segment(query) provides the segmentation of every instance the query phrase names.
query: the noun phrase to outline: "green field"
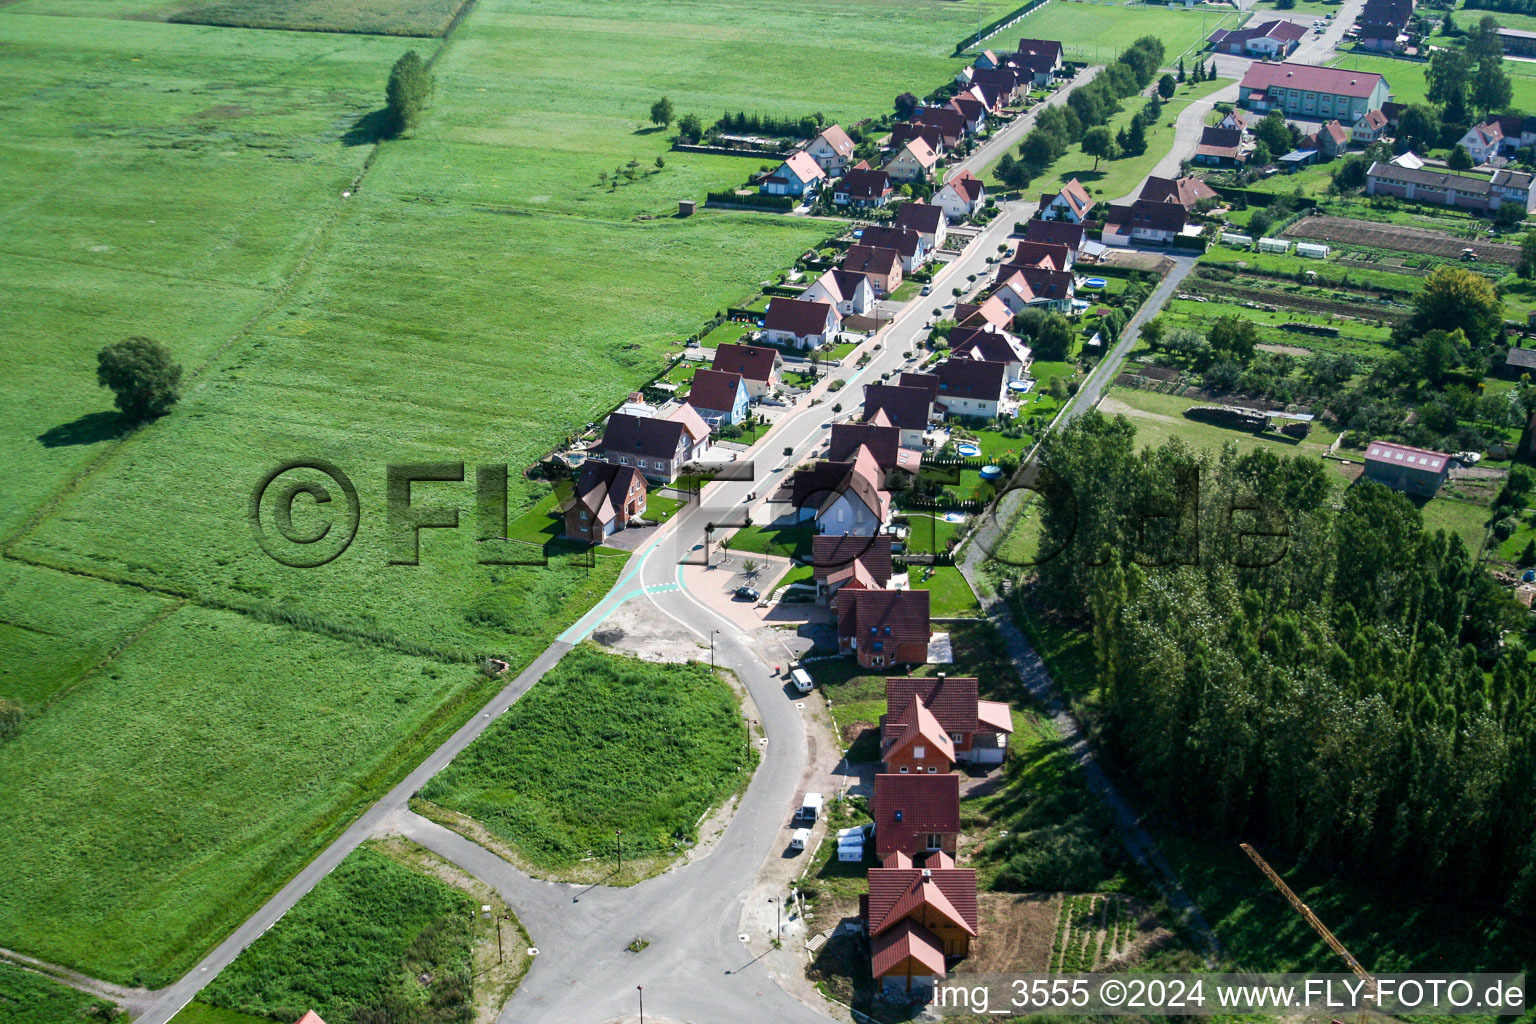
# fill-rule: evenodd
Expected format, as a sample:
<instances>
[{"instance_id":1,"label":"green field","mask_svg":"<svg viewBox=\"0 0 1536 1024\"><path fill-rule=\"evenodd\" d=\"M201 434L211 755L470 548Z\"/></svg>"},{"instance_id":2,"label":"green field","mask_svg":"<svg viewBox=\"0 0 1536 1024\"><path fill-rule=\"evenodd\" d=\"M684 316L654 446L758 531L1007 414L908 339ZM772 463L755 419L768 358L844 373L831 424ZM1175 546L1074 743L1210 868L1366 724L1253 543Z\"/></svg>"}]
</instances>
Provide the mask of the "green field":
<instances>
[{"instance_id":1,"label":"green field","mask_svg":"<svg viewBox=\"0 0 1536 1024\"><path fill-rule=\"evenodd\" d=\"M420 791L430 806L470 817L534 871L556 877L587 873L595 856L598 868L611 871L615 829L621 829L627 882L657 872L697 839L697 824L703 815L746 783L757 756L747 748L746 728L732 689L699 663L659 665L580 646Z\"/></svg>"},{"instance_id":2,"label":"green field","mask_svg":"<svg viewBox=\"0 0 1536 1024\"><path fill-rule=\"evenodd\" d=\"M115 1009L114 1005L0 959L0 1018L11 1024L59 1024L63 1022L110 1018L101 1015Z\"/></svg>"},{"instance_id":3,"label":"green field","mask_svg":"<svg viewBox=\"0 0 1536 1024\"><path fill-rule=\"evenodd\" d=\"M1426 102L1425 63L1380 56L1347 54L1333 61L1332 66L1377 73L1383 75L1392 91L1392 99L1397 102L1410 104ZM1511 109L1523 110L1536 109L1536 65L1524 61L1505 60L1504 67L1509 76L1512 88ZM1458 17L1465 19L1467 12L1462 12Z\"/></svg>"},{"instance_id":4,"label":"green field","mask_svg":"<svg viewBox=\"0 0 1536 1024\"><path fill-rule=\"evenodd\" d=\"M926 580L922 579L924 567L910 566L911 579L910 586L914 589L928 590L930 594L930 614L937 618L966 617L980 614L980 606L974 594L959 568L951 565L932 566L932 576Z\"/></svg>"},{"instance_id":5,"label":"green field","mask_svg":"<svg viewBox=\"0 0 1536 1024\"><path fill-rule=\"evenodd\" d=\"M472 969L471 932L481 927L477 919L478 902L463 892L397 862L371 846L363 846L353 852L289 910L279 922L244 950L198 997L207 1004L290 1023L312 1008L325 1019L355 1020L392 1000L421 1011L434 1004L443 1009L472 1006L475 982Z\"/></svg>"},{"instance_id":6,"label":"green field","mask_svg":"<svg viewBox=\"0 0 1536 1024\"><path fill-rule=\"evenodd\" d=\"M1303 454L1321 455L1333 440L1333 434L1315 426L1307 440L1297 442L1273 432L1258 434L1225 428L1185 418L1182 413L1191 406L1210 402L1118 386L1107 389L1099 408L1107 414L1125 415L1136 427L1138 448L1154 447L1173 437L1177 437L1194 447L1217 451L1227 443L1235 443L1241 452L1264 446L1280 455Z\"/></svg>"},{"instance_id":7,"label":"green field","mask_svg":"<svg viewBox=\"0 0 1536 1024\"><path fill-rule=\"evenodd\" d=\"M1234 28L1242 22L1240 14L1219 15L1173 7L1064 0L1042 6L983 45L1013 47L1019 37L1061 40L1066 58L1091 64L1109 63L1142 35L1157 35L1165 44L1165 65L1176 66L1181 55L1198 52L1209 34L1219 28Z\"/></svg>"}]
</instances>

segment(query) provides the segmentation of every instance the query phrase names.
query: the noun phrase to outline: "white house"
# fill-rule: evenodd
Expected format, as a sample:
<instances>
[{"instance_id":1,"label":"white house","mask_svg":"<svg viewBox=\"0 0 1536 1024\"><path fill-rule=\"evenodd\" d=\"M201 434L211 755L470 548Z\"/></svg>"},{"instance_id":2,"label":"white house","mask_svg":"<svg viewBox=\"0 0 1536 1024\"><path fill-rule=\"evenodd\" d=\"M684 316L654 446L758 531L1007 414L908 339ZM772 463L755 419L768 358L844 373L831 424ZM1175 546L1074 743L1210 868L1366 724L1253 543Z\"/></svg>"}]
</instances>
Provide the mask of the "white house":
<instances>
[{"instance_id":1,"label":"white house","mask_svg":"<svg viewBox=\"0 0 1536 1024\"><path fill-rule=\"evenodd\" d=\"M968 171L962 170L933 195L933 203L943 209L947 218L952 221L960 221L977 212L985 203L985 190L982 181Z\"/></svg>"},{"instance_id":2,"label":"white house","mask_svg":"<svg viewBox=\"0 0 1536 1024\"><path fill-rule=\"evenodd\" d=\"M795 472L790 481L791 502L801 520L815 520L819 533L844 536L875 536L888 521L890 513L890 494L881 489L883 473L868 446L860 445L850 462L820 461L809 468Z\"/></svg>"},{"instance_id":3,"label":"white house","mask_svg":"<svg viewBox=\"0 0 1536 1024\"><path fill-rule=\"evenodd\" d=\"M939 381L937 403L948 417L992 419L996 418L1007 380L1007 368L1004 363L964 358L950 358L939 364L934 372Z\"/></svg>"},{"instance_id":4,"label":"white house","mask_svg":"<svg viewBox=\"0 0 1536 1024\"><path fill-rule=\"evenodd\" d=\"M1046 194L1042 196L1040 207L1040 218L1047 220L1063 220L1074 224L1083 222L1095 204L1087 190L1077 179L1073 178L1068 182L1054 195Z\"/></svg>"},{"instance_id":5,"label":"white house","mask_svg":"<svg viewBox=\"0 0 1536 1024\"><path fill-rule=\"evenodd\" d=\"M834 268L826 271L801 294L800 299L808 301L817 301L832 304L842 316L865 315L873 309L877 298L868 277L859 273Z\"/></svg>"},{"instance_id":6,"label":"white house","mask_svg":"<svg viewBox=\"0 0 1536 1024\"><path fill-rule=\"evenodd\" d=\"M1484 164L1497 155L1504 137L1499 121L1493 120L1472 126L1459 140L1459 144L1465 148L1476 164Z\"/></svg>"},{"instance_id":7,"label":"white house","mask_svg":"<svg viewBox=\"0 0 1536 1024\"><path fill-rule=\"evenodd\" d=\"M828 302L776 297L771 299L764 315L764 339L772 343L786 345L799 349L814 349L835 339L841 320L837 307Z\"/></svg>"},{"instance_id":8,"label":"white house","mask_svg":"<svg viewBox=\"0 0 1536 1024\"><path fill-rule=\"evenodd\" d=\"M812 140L805 150L827 175L834 177L840 175L845 171L853 157L855 146L852 140L838 124L833 124L825 129Z\"/></svg>"},{"instance_id":9,"label":"white house","mask_svg":"<svg viewBox=\"0 0 1536 1024\"><path fill-rule=\"evenodd\" d=\"M932 176L937 166L938 158L931 147L922 138L913 138L906 143L896 155L892 157L885 167L892 179L905 182L920 180L926 180Z\"/></svg>"},{"instance_id":10,"label":"white house","mask_svg":"<svg viewBox=\"0 0 1536 1024\"><path fill-rule=\"evenodd\" d=\"M760 190L763 194L801 196L815 191L828 175L806 151L800 151L793 154L763 181Z\"/></svg>"},{"instance_id":11,"label":"white house","mask_svg":"<svg viewBox=\"0 0 1536 1024\"><path fill-rule=\"evenodd\" d=\"M893 227L917 232L927 250L931 252L941 248L947 236L947 221L945 212L941 207L920 201L913 201L902 204L898 209Z\"/></svg>"}]
</instances>

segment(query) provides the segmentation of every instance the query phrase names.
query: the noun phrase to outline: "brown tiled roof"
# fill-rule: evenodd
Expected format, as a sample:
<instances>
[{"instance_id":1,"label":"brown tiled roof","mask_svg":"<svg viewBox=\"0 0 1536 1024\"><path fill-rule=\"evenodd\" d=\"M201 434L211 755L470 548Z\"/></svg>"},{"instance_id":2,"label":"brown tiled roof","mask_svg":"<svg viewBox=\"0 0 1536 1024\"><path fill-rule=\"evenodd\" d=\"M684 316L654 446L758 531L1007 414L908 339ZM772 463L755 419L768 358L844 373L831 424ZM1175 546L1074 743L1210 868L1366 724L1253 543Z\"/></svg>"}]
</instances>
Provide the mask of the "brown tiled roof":
<instances>
[{"instance_id":1,"label":"brown tiled roof","mask_svg":"<svg viewBox=\"0 0 1536 1024\"><path fill-rule=\"evenodd\" d=\"M1062 60L1063 48L1061 41L1026 38L1021 38L1015 52L1022 54L1041 54L1058 61Z\"/></svg>"},{"instance_id":2,"label":"brown tiled roof","mask_svg":"<svg viewBox=\"0 0 1536 1024\"><path fill-rule=\"evenodd\" d=\"M946 106L928 106L920 109L914 116L913 120L919 123L933 125L941 130L946 138L957 138L965 133L964 117L958 111Z\"/></svg>"},{"instance_id":3,"label":"brown tiled roof","mask_svg":"<svg viewBox=\"0 0 1536 1024\"><path fill-rule=\"evenodd\" d=\"M637 480L644 488L644 477L637 468L589 459L584 464L574 489L574 500L584 506L597 522L606 523L616 517L620 508Z\"/></svg>"},{"instance_id":4,"label":"brown tiled roof","mask_svg":"<svg viewBox=\"0 0 1536 1024\"><path fill-rule=\"evenodd\" d=\"M896 123L891 132L890 143L894 151L898 152L908 142L915 138L922 138L935 152L944 146L944 132L937 126L912 122Z\"/></svg>"},{"instance_id":5,"label":"brown tiled roof","mask_svg":"<svg viewBox=\"0 0 1536 1024\"><path fill-rule=\"evenodd\" d=\"M935 233L944 223L944 214L942 208L921 201L903 203L898 209L894 224L896 228L921 233Z\"/></svg>"},{"instance_id":6,"label":"brown tiled roof","mask_svg":"<svg viewBox=\"0 0 1536 1024\"><path fill-rule=\"evenodd\" d=\"M739 373L707 369L696 369L686 403L698 409L726 412L735 409L738 389L742 387L743 376Z\"/></svg>"},{"instance_id":7,"label":"brown tiled roof","mask_svg":"<svg viewBox=\"0 0 1536 1024\"><path fill-rule=\"evenodd\" d=\"M780 355L776 349L760 346L725 343L717 346L712 366L716 370L723 370L738 373L747 380L766 382L770 379Z\"/></svg>"},{"instance_id":8,"label":"brown tiled roof","mask_svg":"<svg viewBox=\"0 0 1536 1024\"><path fill-rule=\"evenodd\" d=\"M635 455L649 458L671 460L677 453L680 439L687 430L686 425L678 420L636 416L622 413L614 413L609 416L598 450L606 454L619 455Z\"/></svg>"},{"instance_id":9,"label":"brown tiled roof","mask_svg":"<svg viewBox=\"0 0 1536 1024\"><path fill-rule=\"evenodd\" d=\"M821 334L828 330L829 312L834 323L838 319L835 308L828 303L780 297L774 297L770 301L764 316L765 329L791 332L797 336Z\"/></svg>"},{"instance_id":10,"label":"brown tiled roof","mask_svg":"<svg viewBox=\"0 0 1536 1024\"><path fill-rule=\"evenodd\" d=\"M878 409L884 412L891 425L904 430L926 430L931 400L927 391L916 388L879 384L872 384L865 387L864 400L864 419L869 421Z\"/></svg>"},{"instance_id":11,"label":"brown tiled roof","mask_svg":"<svg viewBox=\"0 0 1536 1024\"><path fill-rule=\"evenodd\" d=\"M1123 230L1138 228L1176 232L1181 231L1187 221L1187 214L1183 206L1177 203L1151 201L1138 199L1129 206L1111 206L1106 222L1106 229L1112 226L1122 226Z\"/></svg>"},{"instance_id":12,"label":"brown tiled roof","mask_svg":"<svg viewBox=\"0 0 1536 1024\"><path fill-rule=\"evenodd\" d=\"M1026 240L1018 242L1015 253L1009 258L1007 266L1038 267L1045 265L1054 270L1066 270L1071 251L1066 245Z\"/></svg>"},{"instance_id":13,"label":"brown tiled roof","mask_svg":"<svg viewBox=\"0 0 1536 1024\"><path fill-rule=\"evenodd\" d=\"M1174 179L1155 176L1148 176L1137 200L1180 204L1187 210L1193 207L1199 200L1217 197L1217 192L1198 178L1188 177Z\"/></svg>"},{"instance_id":14,"label":"brown tiled roof","mask_svg":"<svg viewBox=\"0 0 1536 1024\"><path fill-rule=\"evenodd\" d=\"M971 96L959 95L952 101L962 115L969 121L974 122L984 117L990 109L990 105Z\"/></svg>"},{"instance_id":15,"label":"brown tiled roof","mask_svg":"<svg viewBox=\"0 0 1536 1024\"><path fill-rule=\"evenodd\" d=\"M904 921L871 940L871 968L873 977L879 978L896 970L910 958L937 978L945 976L945 958L941 942L928 930L911 921Z\"/></svg>"},{"instance_id":16,"label":"brown tiled roof","mask_svg":"<svg viewBox=\"0 0 1536 1024\"><path fill-rule=\"evenodd\" d=\"M1002 331L957 326L950 331L949 339L951 358L977 359L1002 364L1022 362L1027 358L1026 351L1019 351L1024 346Z\"/></svg>"},{"instance_id":17,"label":"brown tiled roof","mask_svg":"<svg viewBox=\"0 0 1536 1024\"><path fill-rule=\"evenodd\" d=\"M936 374L939 379L939 402L952 398L971 398L984 401L996 401L1000 398L1005 381L1005 366L1001 363L980 361L968 359L948 359L938 365Z\"/></svg>"},{"instance_id":18,"label":"brown tiled roof","mask_svg":"<svg viewBox=\"0 0 1536 1024\"><path fill-rule=\"evenodd\" d=\"M1333 141L1335 145L1340 146L1347 144L1349 138L1348 133L1338 120L1332 120L1322 126L1316 134L1319 142L1326 136Z\"/></svg>"},{"instance_id":19,"label":"brown tiled roof","mask_svg":"<svg viewBox=\"0 0 1536 1024\"><path fill-rule=\"evenodd\" d=\"M973 84L995 86L1010 94L1016 92L1020 83L1020 76L1015 69L1000 67L991 69L976 69L973 73L972 80Z\"/></svg>"},{"instance_id":20,"label":"brown tiled roof","mask_svg":"<svg viewBox=\"0 0 1536 1024\"><path fill-rule=\"evenodd\" d=\"M883 589L893 575L892 550L892 538L885 533L867 537L851 536L818 535L813 538L812 557L813 573L815 580L822 581L857 562L862 564L874 582L876 589Z\"/></svg>"},{"instance_id":21,"label":"brown tiled roof","mask_svg":"<svg viewBox=\"0 0 1536 1024\"><path fill-rule=\"evenodd\" d=\"M900 269L901 253L891 249L860 244L856 244L849 247L842 265L844 270L865 274L889 275Z\"/></svg>"},{"instance_id":22,"label":"brown tiled roof","mask_svg":"<svg viewBox=\"0 0 1536 1024\"><path fill-rule=\"evenodd\" d=\"M847 194L852 200L865 200L876 199L890 194L892 190L889 174L883 170L875 170L866 167L850 169L834 186L834 195Z\"/></svg>"},{"instance_id":23,"label":"brown tiled roof","mask_svg":"<svg viewBox=\"0 0 1536 1024\"><path fill-rule=\"evenodd\" d=\"M930 403L936 398L939 390L939 379L935 374L909 371L904 371L898 376L897 386L923 390L927 395Z\"/></svg>"},{"instance_id":24,"label":"brown tiled roof","mask_svg":"<svg viewBox=\"0 0 1536 1024\"><path fill-rule=\"evenodd\" d=\"M1365 113L1356 123L1367 129L1378 130L1385 128L1389 121L1383 110L1370 110Z\"/></svg>"},{"instance_id":25,"label":"brown tiled roof","mask_svg":"<svg viewBox=\"0 0 1536 1024\"><path fill-rule=\"evenodd\" d=\"M1067 245L1074 252L1079 248L1086 231L1085 224L1074 224L1064 221L1049 221L1038 219L1031 219L1026 225L1024 236L1025 241Z\"/></svg>"},{"instance_id":26,"label":"brown tiled roof","mask_svg":"<svg viewBox=\"0 0 1536 1024\"><path fill-rule=\"evenodd\" d=\"M876 774L872 807L878 853L899 849L915 853L914 837L927 833L957 834L960 830L959 776L952 774ZM926 594L926 591L879 591L850 594L854 606L867 601L908 594Z\"/></svg>"},{"instance_id":27,"label":"brown tiled roof","mask_svg":"<svg viewBox=\"0 0 1536 1024\"><path fill-rule=\"evenodd\" d=\"M1243 131L1237 128L1228 129L1212 126L1204 128L1199 142L1200 146L1208 146L1223 149L1230 148L1234 153L1242 142Z\"/></svg>"},{"instance_id":28,"label":"brown tiled roof","mask_svg":"<svg viewBox=\"0 0 1536 1024\"><path fill-rule=\"evenodd\" d=\"M845 158L853 153L855 146L851 139L839 124L833 124L822 130L818 137L829 145L837 153Z\"/></svg>"},{"instance_id":29,"label":"brown tiled roof","mask_svg":"<svg viewBox=\"0 0 1536 1024\"><path fill-rule=\"evenodd\" d=\"M974 203L980 200L984 194L984 186L981 180L966 170L961 170L957 175L946 182L946 187L951 187L969 203Z\"/></svg>"},{"instance_id":30,"label":"brown tiled roof","mask_svg":"<svg viewBox=\"0 0 1536 1024\"><path fill-rule=\"evenodd\" d=\"M901 458L900 429L892 426L882 426L866 423L835 423L832 428L827 458L832 461L845 461L852 458L860 445L866 446L882 469L914 469Z\"/></svg>"},{"instance_id":31,"label":"brown tiled roof","mask_svg":"<svg viewBox=\"0 0 1536 1024\"><path fill-rule=\"evenodd\" d=\"M907 643L927 643L931 636L928 590L902 590L898 591L881 591L859 594L853 601L841 604L839 610L839 636L856 638L862 651L873 642L879 641L891 645L886 649L895 654L895 645Z\"/></svg>"},{"instance_id":32,"label":"brown tiled roof","mask_svg":"<svg viewBox=\"0 0 1536 1024\"><path fill-rule=\"evenodd\" d=\"M820 513L845 492L853 494L873 512L882 518L889 505L888 496L882 496L879 467L867 449L860 447L851 460L842 462L820 461L808 469L798 470L791 476L791 504L796 508L814 508Z\"/></svg>"},{"instance_id":33,"label":"brown tiled roof","mask_svg":"<svg viewBox=\"0 0 1536 1024\"><path fill-rule=\"evenodd\" d=\"M1283 20L1271 20L1252 27L1231 30L1219 29L1208 38L1211 43L1222 46L1233 44L1246 45L1254 39L1269 38L1281 42L1297 42L1305 36L1306 28L1294 22Z\"/></svg>"},{"instance_id":34,"label":"brown tiled roof","mask_svg":"<svg viewBox=\"0 0 1536 1024\"><path fill-rule=\"evenodd\" d=\"M921 238L918 232L899 227L872 226L864 228L860 243L867 246L895 250L907 258L915 258L921 246Z\"/></svg>"},{"instance_id":35,"label":"brown tiled roof","mask_svg":"<svg viewBox=\"0 0 1536 1024\"><path fill-rule=\"evenodd\" d=\"M1074 275L1070 272L1056 271L1039 268L1023 267L1017 269L1017 273L1023 277L1036 297L1051 300L1064 300L1072 297L1074 293Z\"/></svg>"},{"instance_id":36,"label":"brown tiled roof","mask_svg":"<svg viewBox=\"0 0 1536 1024\"><path fill-rule=\"evenodd\" d=\"M974 677L888 677L884 683L888 718L898 717L914 699L921 699L946 730L952 732L975 732L978 727L978 679Z\"/></svg>"},{"instance_id":37,"label":"brown tiled roof","mask_svg":"<svg viewBox=\"0 0 1536 1024\"><path fill-rule=\"evenodd\" d=\"M979 925L976 874L974 869L930 867L926 868L910 867L882 867L869 869L867 876L869 898L867 904L869 933L879 935L911 916L926 904L956 926L975 936Z\"/></svg>"}]
</instances>

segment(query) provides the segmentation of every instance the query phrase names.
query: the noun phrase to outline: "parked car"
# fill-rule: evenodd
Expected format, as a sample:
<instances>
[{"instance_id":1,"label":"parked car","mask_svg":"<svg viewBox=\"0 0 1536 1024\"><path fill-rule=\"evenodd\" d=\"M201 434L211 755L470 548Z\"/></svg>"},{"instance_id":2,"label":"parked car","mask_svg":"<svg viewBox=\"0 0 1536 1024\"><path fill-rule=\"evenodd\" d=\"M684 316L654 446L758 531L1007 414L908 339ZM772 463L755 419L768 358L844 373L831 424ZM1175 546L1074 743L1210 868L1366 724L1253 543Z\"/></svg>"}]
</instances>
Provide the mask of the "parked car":
<instances>
[{"instance_id":1,"label":"parked car","mask_svg":"<svg viewBox=\"0 0 1536 1024\"><path fill-rule=\"evenodd\" d=\"M807 847L811 838L811 829L802 827L795 830L792 834L789 846L790 850L803 851Z\"/></svg>"},{"instance_id":2,"label":"parked car","mask_svg":"<svg viewBox=\"0 0 1536 1024\"><path fill-rule=\"evenodd\" d=\"M926 284L921 288L920 294L924 296L930 295L932 291L932 284Z\"/></svg>"},{"instance_id":3,"label":"parked car","mask_svg":"<svg viewBox=\"0 0 1536 1024\"><path fill-rule=\"evenodd\" d=\"M791 679L796 689L802 694L810 694L814 688L813 680L803 668L796 668L791 671Z\"/></svg>"},{"instance_id":4,"label":"parked car","mask_svg":"<svg viewBox=\"0 0 1536 1024\"><path fill-rule=\"evenodd\" d=\"M761 595L758 590L749 586L740 586L734 592L734 596L739 599L757 601Z\"/></svg>"}]
</instances>

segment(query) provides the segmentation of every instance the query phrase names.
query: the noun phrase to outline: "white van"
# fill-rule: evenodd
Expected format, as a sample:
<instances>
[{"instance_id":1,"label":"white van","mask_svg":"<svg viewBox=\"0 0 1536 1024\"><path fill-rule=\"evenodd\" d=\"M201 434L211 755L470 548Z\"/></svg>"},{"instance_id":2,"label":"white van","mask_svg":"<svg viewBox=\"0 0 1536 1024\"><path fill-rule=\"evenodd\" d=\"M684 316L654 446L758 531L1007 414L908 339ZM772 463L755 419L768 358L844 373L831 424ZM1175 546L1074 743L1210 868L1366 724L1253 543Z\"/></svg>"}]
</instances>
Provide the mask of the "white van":
<instances>
[{"instance_id":1,"label":"white van","mask_svg":"<svg viewBox=\"0 0 1536 1024\"><path fill-rule=\"evenodd\" d=\"M814 684L808 673L803 668L794 668L791 673L791 680L796 689L802 694L810 694L814 688Z\"/></svg>"},{"instance_id":2,"label":"white van","mask_svg":"<svg viewBox=\"0 0 1536 1024\"><path fill-rule=\"evenodd\" d=\"M807 846L811 838L811 829L807 828L797 828L792 834L789 846L790 850L803 851Z\"/></svg>"},{"instance_id":3,"label":"white van","mask_svg":"<svg viewBox=\"0 0 1536 1024\"><path fill-rule=\"evenodd\" d=\"M813 823L817 820L823 804L822 794L818 792L808 792L804 796L800 810L799 817Z\"/></svg>"}]
</instances>

